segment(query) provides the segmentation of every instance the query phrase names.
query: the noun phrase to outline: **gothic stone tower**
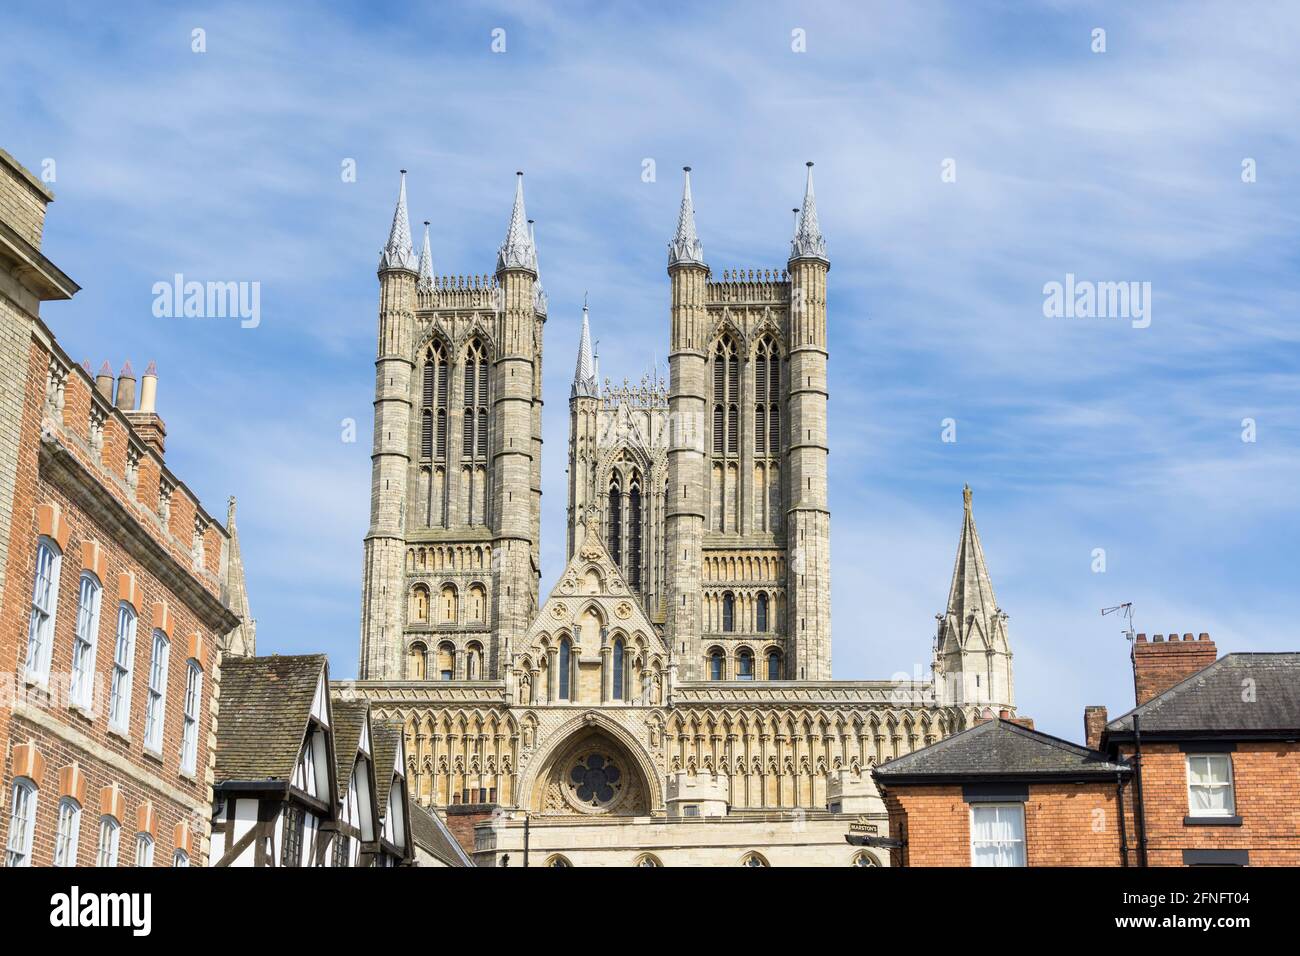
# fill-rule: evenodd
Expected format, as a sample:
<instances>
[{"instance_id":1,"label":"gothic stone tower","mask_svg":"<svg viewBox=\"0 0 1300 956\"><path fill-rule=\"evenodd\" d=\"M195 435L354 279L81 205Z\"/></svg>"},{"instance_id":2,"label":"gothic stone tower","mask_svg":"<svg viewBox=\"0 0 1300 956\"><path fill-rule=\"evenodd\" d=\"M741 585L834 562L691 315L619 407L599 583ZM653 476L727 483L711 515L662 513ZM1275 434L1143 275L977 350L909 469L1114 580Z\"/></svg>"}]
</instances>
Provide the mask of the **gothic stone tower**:
<instances>
[{"instance_id":1,"label":"gothic stone tower","mask_svg":"<svg viewBox=\"0 0 1300 956\"><path fill-rule=\"evenodd\" d=\"M568 555L571 559L591 515L598 517L601 541L651 620L661 625L664 620L664 581L666 558L664 547L664 508L667 483L668 405L666 386L657 373L644 375L639 385L599 385L598 361L591 344L589 311L584 303L581 339L570 400Z\"/></svg>"},{"instance_id":2,"label":"gothic stone tower","mask_svg":"<svg viewBox=\"0 0 1300 956\"><path fill-rule=\"evenodd\" d=\"M798 213L787 273L764 270L726 271L717 282L706 264L696 228L688 167L676 234L670 244L671 334L666 509L666 630L686 680L827 680L831 673L829 586L829 516L826 487L826 277L830 266L818 225L810 163L804 201Z\"/></svg>"},{"instance_id":3,"label":"gothic stone tower","mask_svg":"<svg viewBox=\"0 0 1300 956\"><path fill-rule=\"evenodd\" d=\"M546 298L540 284L531 223L526 218L520 173L506 240L500 248L495 276L433 277L427 222L422 253L417 263L411 244L404 171L392 227L379 263L380 301L370 528L365 541L360 677L377 680L499 680L510 641L522 635L536 612L539 578L541 404L540 361Z\"/></svg>"}]
</instances>

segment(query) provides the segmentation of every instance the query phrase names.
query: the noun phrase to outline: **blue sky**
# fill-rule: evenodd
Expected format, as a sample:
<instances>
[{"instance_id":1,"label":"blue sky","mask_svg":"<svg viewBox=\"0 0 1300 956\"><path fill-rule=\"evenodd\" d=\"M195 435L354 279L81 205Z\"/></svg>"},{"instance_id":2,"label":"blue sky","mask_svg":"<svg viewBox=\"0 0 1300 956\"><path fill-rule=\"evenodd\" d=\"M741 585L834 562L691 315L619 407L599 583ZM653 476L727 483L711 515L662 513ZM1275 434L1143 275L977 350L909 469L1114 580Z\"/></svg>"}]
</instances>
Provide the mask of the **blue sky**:
<instances>
[{"instance_id":1,"label":"blue sky","mask_svg":"<svg viewBox=\"0 0 1300 956\"><path fill-rule=\"evenodd\" d=\"M679 166L690 163L705 258L714 269L783 266L806 159L816 160L819 211L830 252L830 416L835 677L874 678L923 671L946 594L961 520L961 485L968 481L1000 605L1009 613L1019 706L1046 730L1079 739L1083 705L1132 703L1125 642L1100 607L1134 601L1139 631L1210 631L1221 651L1296 649L1300 601L1296 488L1300 476L1297 139L1300 110L1300 8L1284 4L915 3L661 6L363 4L273 11L260 4L114 5L111 18L80 4L6 3L0 71L0 143L33 170L56 160L44 251L84 287L73 303L48 304L42 314L75 358L158 363L170 465L216 513L234 492L261 652L329 651L335 676L356 674L362 540L367 525L378 256L391 217L399 167L408 168L412 219L432 221L435 272L489 273L507 222L515 169L523 169L551 311L546 330L543 589L563 562L567 400L584 291L589 293L604 375L635 378L668 347L665 248L679 204ZM262 323L153 317L151 285L179 271L189 278L261 282ZM1043 317L1043 285L1066 277L1152 283L1152 323ZM340 441L342 419L360 423L356 444ZM956 419L957 442L940 441L942 419ZM206 30L207 53L191 52L193 28ZM1106 29L1106 52L1091 52L1095 27ZM1106 549L1106 573L1093 573L1093 549ZM1246 417L1256 420L1257 441L1240 440ZM343 160L356 160L357 182L341 179ZM956 182L940 180L943 160L955 160ZM791 50L794 29L806 31L806 53ZM657 181L642 181L644 159L656 161ZM490 49L495 28L505 30L505 53ZM1241 181L1249 157L1258 180Z\"/></svg>"}]
</instances>

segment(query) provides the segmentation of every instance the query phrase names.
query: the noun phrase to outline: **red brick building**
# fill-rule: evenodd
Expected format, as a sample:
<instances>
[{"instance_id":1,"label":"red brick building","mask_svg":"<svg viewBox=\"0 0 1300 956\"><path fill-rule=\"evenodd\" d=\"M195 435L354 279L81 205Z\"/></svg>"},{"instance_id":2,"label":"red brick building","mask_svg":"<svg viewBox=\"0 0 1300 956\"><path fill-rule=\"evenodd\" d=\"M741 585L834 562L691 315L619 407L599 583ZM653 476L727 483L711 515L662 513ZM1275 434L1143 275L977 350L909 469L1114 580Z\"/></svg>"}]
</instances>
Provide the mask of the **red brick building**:
<instances>
[{"instance_id":1,"label":"red brick building","mask_svg":"<svg viewBox=\"0 0 1300 956\"><path fill-rule=\"evenodd\" d=\"M889 815L891 834L903 844L894 851L894 864L905 866L1118 866L1126 837L1117 808L1131 771L1098 752L997 717L874 769L873 774Z\"/></svg>"},{"instance_id":2,"label":"red brick building","mask_svg":"<svg viewBox=\"0 0 1300 956\"><path fill-rule=\"evenodd\" d=\"M72 360L39 316L40 302L71 298L79 288L39 251L46 207L53 197L40 181L0 150L0 366L0 617L0 836L5 865L201 865L206 863L220 654L232 638L243 648L246 632L230 603L246 610L242 573L231 536L164 462L165 428L155 409L157 378L151 365L138 384L128 362L116 380L106 362L98 377Z\"/></svg>"},{"instance_id":3,"label":"red brick building","mask_svg":"<svg viewBox=\"0 0 1300 956\"><path fill-rule=\"evenodd\" d=\"M1084 715L1090 744L1134 766L1134 782L1124 795L1126 823L1132 838L1126 852L1129 866L1225 865L1300 866L1300 653L1231 653L1216 661L1216 649L1208 634L1182 636L1138 635L1133 646L1137 708L1108 723L1105 707L1088 707Z\"/></svg>"}]
</instances>

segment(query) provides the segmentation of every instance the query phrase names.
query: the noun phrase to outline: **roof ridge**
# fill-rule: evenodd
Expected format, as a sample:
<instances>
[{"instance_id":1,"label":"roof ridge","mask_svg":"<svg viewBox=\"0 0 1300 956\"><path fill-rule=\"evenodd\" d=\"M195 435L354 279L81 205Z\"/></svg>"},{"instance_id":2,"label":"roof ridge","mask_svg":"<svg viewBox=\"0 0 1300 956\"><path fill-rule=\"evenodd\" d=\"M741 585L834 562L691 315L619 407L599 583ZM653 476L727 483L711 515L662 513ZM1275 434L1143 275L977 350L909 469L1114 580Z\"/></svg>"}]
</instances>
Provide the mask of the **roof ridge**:
<instances>
[{"instance_id":1,"label":"roof ridge","mask_svg":"<svg viewBox=\"0 0 1300 956\"><path fill-rule=\"evenodd\" d=\"M1106 724L1108 728L1140 711L1145 712L1146 708L1156 709L1151 705L1158 705L1169 697L1173 693L1193 681L1206 675L1240 652L1235 652L1231 654L1227 654L1175 684L1167 688L1144 703L1135 706Z\"/></svg>"},{"instance_id":2,"label":"roof ridge","mask_svg":"<svg viewBox=\"0 0 1300 956\"><path fill-rule=\"evenodd\" d=\"M995 716L990 722L994 721L1033 739L1041 739L1061 749L1067 748L1077 753L1106 756L1103 752L1092 749L1083 744L1079 744L1033 728L1026 727L1021 724Z\"/></svg>"}]
</instances>

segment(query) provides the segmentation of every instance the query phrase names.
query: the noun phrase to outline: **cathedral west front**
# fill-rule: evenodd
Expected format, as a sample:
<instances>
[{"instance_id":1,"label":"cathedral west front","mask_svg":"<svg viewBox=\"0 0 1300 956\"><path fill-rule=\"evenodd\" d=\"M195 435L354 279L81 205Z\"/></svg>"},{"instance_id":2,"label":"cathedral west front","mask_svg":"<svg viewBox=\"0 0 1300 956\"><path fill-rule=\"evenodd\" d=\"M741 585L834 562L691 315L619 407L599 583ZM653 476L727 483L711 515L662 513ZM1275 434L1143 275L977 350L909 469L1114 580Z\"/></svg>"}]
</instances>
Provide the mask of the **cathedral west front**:
<instances>
[{"instance_id":1,"label":"cathedral west front","mask_svg":"<svg viewBox=\"0 0 1300 956\"><path fill-rule=\"evenodd\" d=\"M371 519L364 546L360 679L348 687L371 700L377 715L404 725L411 798L444 812L480 865L888 865L888 854L845 844L850 821L886 837L889 824L869 769L967 727L978 715L1015 708L1006 616L996 603L966 488L954 575L934 639L932 678L925 681L831 680L827 286L830 262L819 225L810 164L785 266L712 272L697 228L688 167L668 257L669 376L616 387L601 381L586 303L570 395L566 565L554 583L540 577L543 330L549 308L519 174L507 231L491 275L435 276L426 225L422 251L413 248L404 176L390 233L380 258Z\"/></svg>"}]
</instances>

